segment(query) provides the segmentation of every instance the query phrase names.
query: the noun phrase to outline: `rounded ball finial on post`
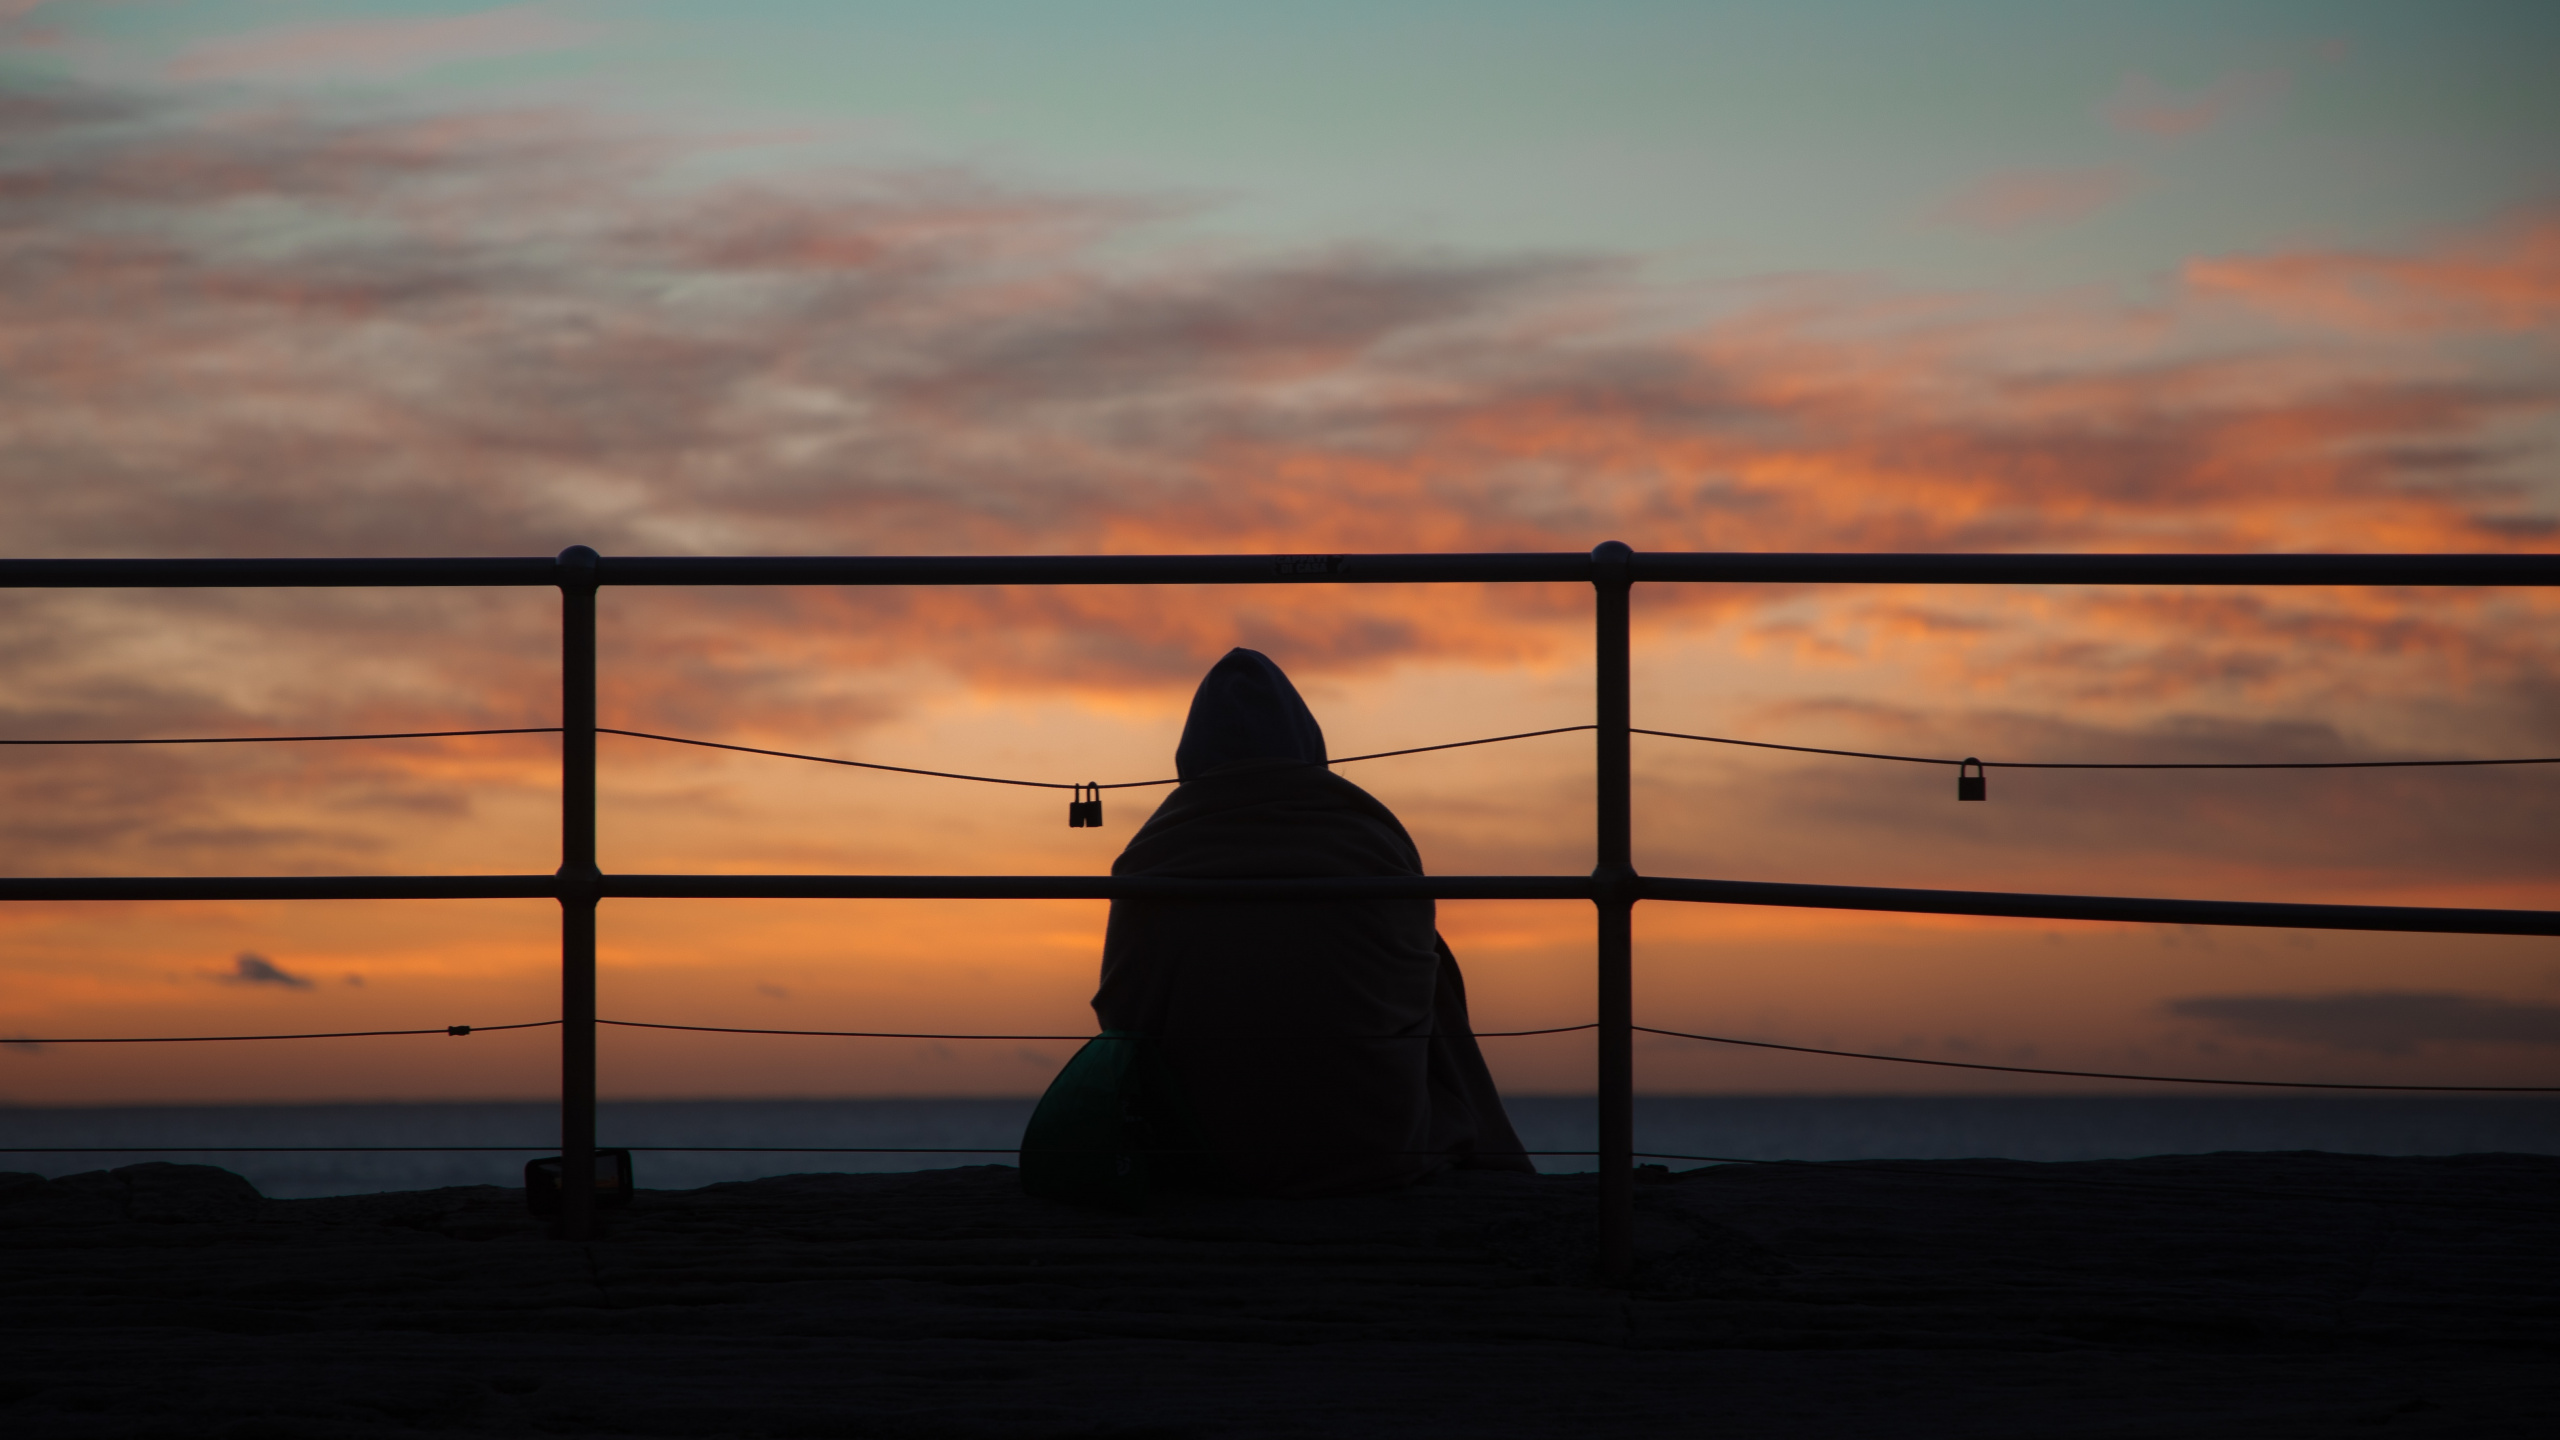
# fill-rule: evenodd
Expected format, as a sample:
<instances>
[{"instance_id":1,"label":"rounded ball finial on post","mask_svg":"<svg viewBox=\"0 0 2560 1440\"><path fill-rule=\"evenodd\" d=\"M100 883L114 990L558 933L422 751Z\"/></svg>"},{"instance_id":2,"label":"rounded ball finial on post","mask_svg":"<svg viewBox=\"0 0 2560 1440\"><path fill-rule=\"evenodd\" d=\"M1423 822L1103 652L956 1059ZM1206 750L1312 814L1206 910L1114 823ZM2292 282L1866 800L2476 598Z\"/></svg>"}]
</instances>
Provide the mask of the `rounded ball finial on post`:
<instances>
[{"instance_id":1,"label":"rounded ball finial on post","mask_svg":"<svg viewBox=\"0 0 2560 1440\"><path fill-rule=\"evenodd\" d=\"M1633 549L1621 541L1609 540L1595 546L1590 553L1595 566L1595 581L1622 582L1627 578L1627 570L1635 556Z\"/></svg>"},{"instance_id":2,"label":"rounded ball finial on post","mask_svg":"<svg viewBox=\"0 0 2560 1440\"><path fill-rule=\"evenodd\" d=\"M596 582L596 573L600 557L597 551L585 545L572 545L559 552L556 558L555 565L559 583L565 586L593 586Z\"/></svg>"}]
</instances>

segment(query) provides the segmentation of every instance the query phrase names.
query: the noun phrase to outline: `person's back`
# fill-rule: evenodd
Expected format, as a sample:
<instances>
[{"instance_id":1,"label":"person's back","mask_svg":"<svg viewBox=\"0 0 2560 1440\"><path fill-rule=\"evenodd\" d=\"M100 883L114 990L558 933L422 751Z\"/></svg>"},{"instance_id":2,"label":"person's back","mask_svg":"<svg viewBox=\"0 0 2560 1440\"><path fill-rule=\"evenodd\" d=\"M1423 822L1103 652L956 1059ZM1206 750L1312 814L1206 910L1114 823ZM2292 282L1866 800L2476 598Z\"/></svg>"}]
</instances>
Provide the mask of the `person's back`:
<instances>
[{"instance_id":1,"label":"person's back","mask_svg":"<svg viewBox=\"0 0 2560 1440\"><path fill-rule=\"evenodd\" d=\"M1462 977L1435 929L1432 901L1274 902L1121 900L1112 909L1095 1012L1105 1030L1144 1038L1163 1096L1207 1153L1205 1164L1182 1167L1194 1180L1256 1193L1306 1195L1389 1188L1453 1165L1529 1170L1468 1027ZM1285 676L1264 655L1239 648L1214 666L1197 693L1176 759L1181 782L1114 863L1113 874L1194 878L1419 875L1420 857L1399 821L1371 795L1326 769L1321 730ZM1040 1190L1033 1137L1026 1137L1025 1184Z\"/></svg>"}]
</instances>

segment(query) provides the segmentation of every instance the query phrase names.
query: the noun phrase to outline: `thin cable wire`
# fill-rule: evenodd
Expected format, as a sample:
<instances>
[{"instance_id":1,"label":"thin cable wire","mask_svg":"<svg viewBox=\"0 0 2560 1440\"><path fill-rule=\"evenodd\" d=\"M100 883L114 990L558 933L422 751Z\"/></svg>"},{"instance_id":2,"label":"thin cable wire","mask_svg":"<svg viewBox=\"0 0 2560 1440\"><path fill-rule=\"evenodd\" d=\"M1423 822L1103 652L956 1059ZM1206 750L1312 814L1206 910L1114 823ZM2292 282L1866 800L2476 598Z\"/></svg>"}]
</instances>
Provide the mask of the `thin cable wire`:
<instances>
[{"instance_id":1,"label":"thin cable wire","mask_svg":"<svg viewBox=\"0 0 2560 1440\"><path fill-rule=\"evenodd\" d=\"M559 1026L562 1021L556 1019L503 1025L453 1025L428 1028L282 1034L144 1037L74 1037L52 1038L0 1036L0 1045L45 1045L99 1043L189 1043L426 1035L466 1036L479 1033Z\"/></svg>"},{"instance_id":2,"label":"thin cable wire","mask_svg":"<svg viewBox=\"0 0 2560 1440\"><path fill-rule=\"evenodd\" d=\"M1030 788L1069 789L1085 788L1069 782L1046 782L897 766L679 737L601 726L597 732L692 746L897 773ZM1586 724L1336 758L1327 762L1335 765L1594 729L1593 725ZM1102 783L1099 789L1150 788L1179 784L1178 777L1154 780Z\"/></svg>"},{"instance_id":3,"label":"thin cable wire","mask_svg":"<svg viewBox=\"0 0 2560 1440\"><path fill-rule=\"evenodd\" d=\"M137 1145L129 1146L0 1146L0 1153L51 1154L197 1153L218 1154L323 1153L452 1153L557 1151L560 1147L556 1143L535 1145L360 1145L324 1146ZM1018 1148L1004 1147L637 1146L600 1147L638 1152L959 1154L1019 1153Z\"/></svg>"},{"instance_id":4,"label":"thin cable wire","mask_svg":"<svg viewBox=\"0 0 2560 1440\"><path fill-rule=\"evenodd\" d=\"M298 1153L449 1153L557 1151L557 1144L538 1145L272 1146L181 1145L147 1146L0 1146L0 1154L98 1154L183 1153L234 1154ZM941 1147L743 1146L635 1145L599 1147L641 1153L883 1154L1020 1154L1020 1147ZM1599 1152L1588 1150L1543 1150L1516 1152L1528 1156L1566 1157L1593 1156ZM1361 1152L1397 1155L1440 1155L1442 1151L1403 1151L1399 1152ZM1072 1153L1120 1153L1096 1150Z\"/></svg>"},{"instance_id":5,"label":"thin cable wire","mask_svg":"<svg viewBox=\"0 0 2560 1440\"><path fill-rule=\"evenodd\" d=\"M1329 759L1328 764L1335 765L1398 756L1461 748L1550 735L1595 730L1597 726L1587 723L1458 742L1430 745Z\"/></svg>"},{"instance_id":6,"label":"thin cable wire","mask_svg":"<svg viewBox=\"0 0 2560 1440\"><path fill-rule=\"evenodd\" d=\"M0 739L0 746L100 746L304 742L434 738L526 734L557 734L560 726L413 732L260 736L143 738L139 739Z\"/></svg>"},{"instance_id":7,"label":"thin cable wire","mask_svg":"<svg viewBox=\"0 0 2560 1440\"><path fill-rule=\"evenodd\" d=\"M2060 1077L2269 1088L2450 1093L2560 1094L2560 1086L2415 1085L2405 1084L2283 1081L2103 1072L1930 1059L1744 1039L1638 1025L1631 1028L1641 1033L1742 1047L1936 1067ZM564 1023L557 1019L490 1026L459 1025L409 1029L252 1035L136 1037L5 1037L0 1044L20 1045L138 1043L191 1043L435 1035L456 1036L554 1026ZM595 1024L683 1032L828 1038L871 1038L1083 1042L1099 1037L1089 1034L914 1032L870 1032L691 1025L598 1018ZM1474 1038L1519 1038L1597 1030L1596 1021L1573 1025L1511 1031L1473 1031ZM1235 1039L1348 1038L1394 1039L1433 1038L1422 1036L1341 1037L1239 1036Z\"/></svg>"},{"instance_id":8,"label":"thin cable wire","mask_svg":"<svg viewBox=\"0 0 2560 1440\"><path fill-rule=\"evenodd\" d=\"M1724 745L1826 755L1934 765L1954 764L1959 762L1923 757L1781 744L1630 727L1630 733Z\"/></svg>"},{"instance_id":9,"label":"thin cable wire","mask_svg":"<svg viewBox=\"0 0 2560 1440\"><path fill-rule=\"evenodd\" d=\"M723 1027L598 1019L597 1024L623 1027L710 1033L841 1038L894 1038L940 1040L1084 1041L1100 1038L1094 1034L994 1034L970 1033L871 1032ZM1566 1033L1598 1028L1596 1022L1569 1026L1507 1032L1472 1031L1475 1038L1506 1038ZM1182 1037L1192 1039L1281 1039L1304 1038L1333 1039L1428 1039L1429 1035L1406 1036L1347 1037L1337 1036L1299 1037L1280 1036Z\"/></svg>"},{"instance_id":10,"label":"thin cable wire","mask_svg":"<svg viewBox=\"0 0 2560 1440\"><path fill-rule=\"evenodd\" d=\"M2560 764L2560 756L2477 759L2304 762L2038 762L1973 760L1986 768L2072 770L2300 770L2469 767ZM1631 727L1632 733L1723 745L1951 767L1964 762L1958 759L1799 746Z\"/></svg>"},{"instance_id":11,"label":"thin cable wire","mask_svg":"<svg viewBox=\"0 0 2560 1440\"><path fill-rule=\"evenodd\" d=\"M2560 764L2560 756L2312 762L2043 762L1976 760L1987 768L2065 770L2184 771L2243 770L2334 770L2400 768L2453 768ZM262 736L72 739L0 739L0 746L103 746L322 742L559 733L559 726L428 731ZM600 726L597 733L878 771L1029 788L1078 789L1074 782L1047 782L891 765ZM1631 727L1634 734L1731 746L1937 766L1957 765L1960 759L1806 746ZM1334 758L1327 763L1336 765L1592 730L1590 723ZM1178 784L1178 778L1102 783L1100 789L1147 788Z\"/></svg>"},{"instance_id":12,"label":"thin cable wire","mask_svg":"<svg viewBox=\"0 0 2560 1440\"><path fill-rule=\"evenodd\" d=\"M2164 1083L2220 1085L2265 1088L2431 1092L2560 1094L2560 1086L2488 1086L2369 1084L2277 1081L2198 1077L2183 1077L2039 1068L1919 1058L1758 1041L1639 1026L1633 1027L1638 1032L1731 1045L1839 1057L1939 1067L2076 1078L2096 1078Z\"/></svg>"},{"instance_id":13,"label":"thin cable wire","mask_svg":"<svg viewBox=\"0 0 2560 1440\"><path fill-rule=\"evenodd\" d=\"M1980 762L1991 768L2066 770L2305 770L2480 767L2560 764L2560 757L2513 757L2509 758L2315 762L2187 762L2165 763L2101 762Z\"/></svg>"},{"instance_id":14,"label":"thin cable wire","mask_svg":"<svg viewBox=\"0 0 2560 1440\"><path fill-rule=\"evenodd\" d=\"M0 1154L85 1154L204 1153L208 1154L335 1153L539 1152L559 1150L557 1143L542 1145L249 1146L199 1145L67 1146L0 1146Z\"/></svg>"},{"instance_id":15,"label":"thin cable wire","mask_svg":"<svg viewBox=\"0 0 2560 1440\"><path fill-rule=\"evenodd\" d=\"M768 1153L791 1154L814 1153L875 1154L1021 1154L1021 1147L843 1147L821 1146L636 1146L616 1147L637 1153L656 1152L698 1153ZM1540 1150L1515 1152L1523 1155L1557 1157L1597 1156L1597 1150ZM1363 1151L1357 1153L1393 1155L1444 1155L1445 1151ZM1064 1153L1117 1154L1118 1150L1072 1149ZM552 1147L485 1147L493 1149L556 1148ZM1321 1149L1308 1153L1331 1154L1341 1152Z\"/></svg>"},{"instance_id":16,"label":"thin cable wire","mask_svg":"<svg viewBox=\"0 0 2560 1440\"><path fill-rule=\"evenodd\" d=\"M821 763L845 767L1029 788L1077 789L1073 783L1036 781L959 773L882 764L679 737L608 727L598 727L597 732L683 745ZM1103 788L1123 788L1178 783L1172 780L1142 782L1125 782Z\"/></svg>"},{"instance_id":17,"label":"thin cable wire","mask_svg":"<svg viewBox=\"0 0 2560 1440\"><path fill-rule=\"evenodd\" d=\"M1635 1025L1637 1032L1727 1045L1895 1063L2046 1076L2266 1088L2399 1091L2429 1093L2560 1093L2560 1087L2375 1084L2282 1081L2102 1072L1930 1059L1753 1040ZM464 1025L410 1029L253 1035L134 1037L6 1037L0 1044L27 1045L98 1043L178 1043L380 1037L442 1034L452 1036L555 1026L563 1022L548 1020L491 1026ZM694 1025L598 1018L598 1025L683 1032L828 1038L869 1038L1084 1042L1098 1037L1088 1034L843 1031ZM1510 1031L1473 1031L1474 1038L1519 1038L1597 1030L1596 1021L1574 1025ZM1377 1039L1432 1038L1424 1035L1368 1037ZM1239 1036L1243 1039L1284 1039L1301 1037ZM1320 1039L1365 1038L1324 1036Z\"/></svg>"},{"instance_id":18,"label":"thin cable wire","mask_svg":"<svg viewBox=\"0 0 2560 1440\"><path fill-rule=\"evenodd\" d=\"M2415 1196L2311 1191L2289 1186L2277 1188L2209 1184L2169 1183L2056 1174L2044 1169L1998 1173L1943 1167L1979 1163L1974 1161L1872 1158L1821 1160L1776 1159L1637 1151L1635 1159L1680 1160L1733 1165L1818 1167L1828 1173L1867 1173L1890 1179L1915 1178L2136 1192L2181 1197L2228 1195L2255 1199L2276 1198L2289 1202L2310 1201L2456 1211L2473 1216L2488 1213L2551 1216L2551 1206L2485 1205L2472 1200L2438 1201ZM2030 1161L1984 1157L2004 1166L2044 1166L2090 1162Z\"/></svg>"}]
</instances>

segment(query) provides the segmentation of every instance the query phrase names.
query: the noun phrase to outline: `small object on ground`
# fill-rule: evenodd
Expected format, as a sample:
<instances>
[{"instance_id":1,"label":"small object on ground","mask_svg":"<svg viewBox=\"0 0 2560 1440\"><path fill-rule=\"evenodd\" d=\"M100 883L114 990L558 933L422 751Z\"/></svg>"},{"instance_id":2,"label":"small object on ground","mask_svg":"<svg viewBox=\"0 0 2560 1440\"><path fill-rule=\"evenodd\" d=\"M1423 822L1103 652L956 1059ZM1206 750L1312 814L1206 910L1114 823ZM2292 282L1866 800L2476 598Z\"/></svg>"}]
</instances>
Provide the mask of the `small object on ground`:
<instances>
[{"instance_id":1,"label":"small object on ground","mask_svg":"<svg viewBox=\"0 0 2560 1440\"><path fill-rule=\"evenodd\" d=\"M633 1192L630 1153L627 1149L597 1149L595 1153L595 1203L599 1206L630 1206ZM537 1216L552 1219L559 1214L563 1157L551 1156L529 1160L525 1167L525 1194L528 1211Z\"/></svg>"}]
</instances>

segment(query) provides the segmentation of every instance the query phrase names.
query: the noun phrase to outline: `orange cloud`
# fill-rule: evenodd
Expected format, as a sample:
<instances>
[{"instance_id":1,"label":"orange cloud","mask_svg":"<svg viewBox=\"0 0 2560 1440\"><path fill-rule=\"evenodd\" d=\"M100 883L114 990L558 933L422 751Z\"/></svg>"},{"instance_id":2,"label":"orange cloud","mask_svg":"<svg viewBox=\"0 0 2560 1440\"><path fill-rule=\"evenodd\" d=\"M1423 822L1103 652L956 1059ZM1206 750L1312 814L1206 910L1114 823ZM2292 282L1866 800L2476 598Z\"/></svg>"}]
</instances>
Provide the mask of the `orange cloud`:
<instances>
[{"instance_id":1,"label":"orange cloud","mask_svg":"<svg viewBox=\"0 0 2560 1440\"><path fill-rule=\"evenodd\" d=\"M1581 549L1610 536L1653 549L2503 549L2547 547L2554 506L2531 439L2560 406L2547 366L2444 350L2439 329L2335 325L2298 296L2388 285L2466 326L2539 313L2550 244L2540 219L2413 255L2199 261L2187 292L2139 309L2078 295L1996 299L1807 280L1686 327L1611 265L1341 252L1203 257L1149 248L1154 207L930 171L693 189L672 182L667 145L550 116L461 115L393 124L313 112L210 115L68 90L0 111L0 486L20 554L225 554L888 553ZM1188 685L1229 644L1270 649L1302 679L1343 753L1585 719L1590 600L1584 587L609 591L602 607L606 723L901 763L1066 781L1159 776ZM1641 714L1660 727L1927 753L2350 756L2530 749L2560 717L2558 634L2543 596L2310 592L2228 595L1649 587L1639 595ZM1646 749L1647 867L1831 881L2319 897L2549 897L2548 797L2532 778L2259 790L1997 777L1992 806L1954 808L1941 775ZM540 725L556 713L557 597L542 593L368 591L0 594L8 736L91 736ZM555 742L524 738L220 751L0 751L0 868L22 874L551 869ZM459 909L34 907L1 913L24 1023L185 1034L207 965L249 950L299 973L367 975L285 998L353 1020L498 995L542 1009L547 912ZM1097 870L1150 800L1114 793L1109 832L1067 831L1053 797L613 742L605 754L607 864L640 869ZM1039 995L1040 1024L1074 1024L1098 910L975 918L887 908L699 907L621 932L624 999L747 1017L775 984L812 1020L898 1007L924 1028L968 1028L948 964ZM1589 746L1565 740L1364 767L1443 870L1587 869ZM1502 982L1477 993L1526 1022L1565 1009L1578 919L1484 920L1450 909ZM1895 972L1834 929L1827 971L1881 994ZM111 1082L48 1053L49 1096ZM421 1057L401 1085L491 1085ZM767 1060L701 1061L745 1086L776 1084ZM267 986L217 992L244 1029ZM1017 1067L963 1076L980 1088L1027 1089ZM2157 993L2120 1007L2156 1026Z\"/></svg>"},{"instance_id":2,"label":"orange cloud","mask_svg":"<svg viewBox=\"0 0 2560 1440\"><path fill-rule=\"evenodd\" d=\"M2560 209L2545 207L2518 213L2479 232L2454 236L2426 253L2411 255L2301 251L2269 256L2220 257L2189 262L2186 281L2200 291L2231 296L2255 307L2349 329L2413 331L2537 331L2560 321Z\"/></svg>"}]
</instances>

